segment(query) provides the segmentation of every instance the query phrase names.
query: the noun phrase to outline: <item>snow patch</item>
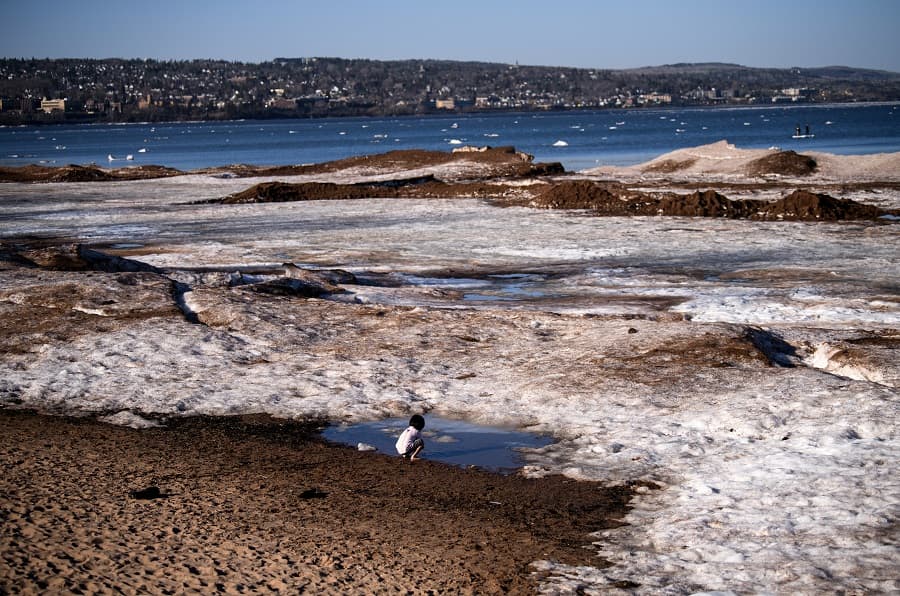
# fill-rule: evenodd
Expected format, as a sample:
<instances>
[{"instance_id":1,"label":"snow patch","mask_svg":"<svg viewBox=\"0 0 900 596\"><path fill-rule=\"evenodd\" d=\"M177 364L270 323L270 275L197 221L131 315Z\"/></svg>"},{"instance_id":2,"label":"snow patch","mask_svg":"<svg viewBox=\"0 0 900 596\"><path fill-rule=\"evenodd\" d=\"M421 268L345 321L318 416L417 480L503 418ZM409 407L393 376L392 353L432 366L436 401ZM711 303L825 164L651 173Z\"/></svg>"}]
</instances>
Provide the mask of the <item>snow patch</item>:
<instances>
[{"instance_id":1,"label":"snow patch","mask_svg":"<svg viewBox=\"0 0 900 596\"><path fill-rule=\"evenodd\" d=\"M100 421L115 425L129 427L135 429L141 429L161 427L164 425L154 420L148 419L127 410L123 410L115 414L105 416L98 418Z\"/></svg>"}]
</instances>

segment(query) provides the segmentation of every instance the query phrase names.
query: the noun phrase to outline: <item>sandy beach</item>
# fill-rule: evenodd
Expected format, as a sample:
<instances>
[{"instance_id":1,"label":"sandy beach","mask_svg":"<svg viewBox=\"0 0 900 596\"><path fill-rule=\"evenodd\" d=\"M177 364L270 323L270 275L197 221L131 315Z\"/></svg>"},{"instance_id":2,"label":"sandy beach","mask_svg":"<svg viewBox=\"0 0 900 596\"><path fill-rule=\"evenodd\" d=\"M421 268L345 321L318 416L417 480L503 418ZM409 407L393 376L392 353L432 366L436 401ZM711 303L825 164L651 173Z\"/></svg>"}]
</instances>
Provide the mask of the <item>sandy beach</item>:
<instances>
[{"instance_id":1,"label":"sandy beach","mask_svg":"<svg viewBox=\"0 0 900 596\"><path fill-rule=\"evenodd\" d=\"M630 490L556 477L524 479L426 461L409 461L323 442L315 435L316 424L278 421L263 417L173 419L168 428L132 430L90 420L43 416L21 411L0 410L2 525L0 532L0 594L90 593L301 593L534 594L538 577L532 561L549 560L575 565L603 566L595 551L584 548L589 532L614 526L623 515ZM158 486L159 498L137 499L132 493Z\"/></svg>"}]
</instances>

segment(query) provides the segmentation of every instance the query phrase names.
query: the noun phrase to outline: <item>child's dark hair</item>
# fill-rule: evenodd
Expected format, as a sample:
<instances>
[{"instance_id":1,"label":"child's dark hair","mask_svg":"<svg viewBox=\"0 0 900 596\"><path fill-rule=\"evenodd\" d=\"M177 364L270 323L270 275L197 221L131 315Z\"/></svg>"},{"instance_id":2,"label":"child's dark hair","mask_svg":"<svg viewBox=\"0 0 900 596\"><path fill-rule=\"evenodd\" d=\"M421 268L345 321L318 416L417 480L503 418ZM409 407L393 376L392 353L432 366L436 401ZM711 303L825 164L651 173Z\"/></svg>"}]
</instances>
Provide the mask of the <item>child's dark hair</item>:
<instances>
[{"instance_id":1,"label":"child's dark hair","mask_svg":"<svg viewBox=\"0 0 900 596\"><path fill-rule=\"evenodd\" d=\"M420 431L424 428L425 424L424 418L420 415L416 414L410 418L409 425L415 428Z\"/></svg>"}]
</instances>

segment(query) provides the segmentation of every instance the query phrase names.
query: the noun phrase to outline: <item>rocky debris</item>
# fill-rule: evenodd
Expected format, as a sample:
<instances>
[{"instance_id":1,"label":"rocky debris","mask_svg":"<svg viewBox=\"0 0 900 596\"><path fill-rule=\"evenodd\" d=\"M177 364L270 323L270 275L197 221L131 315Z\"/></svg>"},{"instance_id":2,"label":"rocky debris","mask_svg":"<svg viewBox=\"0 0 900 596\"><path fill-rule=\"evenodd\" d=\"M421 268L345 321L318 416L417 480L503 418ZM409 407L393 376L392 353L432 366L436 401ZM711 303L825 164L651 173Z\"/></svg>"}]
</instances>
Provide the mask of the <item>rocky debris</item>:
<instances>
[{"instance_id":1,"label":"rocky debris","mask_svg":"<svg viewBox=\"0 0 900 596\"><path fill-rule=\"evenodd\" d=\"M618 183L598 183L587 180L554 183L538 194L531 203L535 207L555 209L585 209L601 216L652 216L724 217L733 219L813 221L874 220L887 216L898 216L900 210L888 210L850 200L799 190L775 201L751 199L732 200L712 190L698 191L685 195L670 193L654 194L630 190Z\"/></svg>"}]
</instances>

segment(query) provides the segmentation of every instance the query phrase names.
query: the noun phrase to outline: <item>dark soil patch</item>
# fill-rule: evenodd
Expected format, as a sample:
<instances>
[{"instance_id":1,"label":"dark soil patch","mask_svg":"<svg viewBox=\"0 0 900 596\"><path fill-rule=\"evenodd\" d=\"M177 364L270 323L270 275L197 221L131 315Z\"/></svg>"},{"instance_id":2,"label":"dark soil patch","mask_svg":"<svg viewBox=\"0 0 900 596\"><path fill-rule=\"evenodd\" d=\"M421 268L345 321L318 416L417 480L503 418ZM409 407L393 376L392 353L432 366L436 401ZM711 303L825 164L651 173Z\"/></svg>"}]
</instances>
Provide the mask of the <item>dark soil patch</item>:
<instances>
[{"instance_id":1,"label":"dark soil patch","mask_svg":"<svg viewBox=\"0 0 900 596\"><path fill-rule=\"evenodd\" d=\"M747 165L746 173L751 176L763 176L773 174L791 176L807 176L815 172L818 163L811 157L791 151L782 151L756 159Z\"/></svg>"},{"instance_id":2,"label":"dark soil patch","mask_svg":"<svg viewBox=\"0 0 900 596\"><path fill-rule=\"evenodd\" d=\"M752 217L756 219L815 220L835 221L840 220L875 219L885 215L899 215L898 210L884 210L874 206L863 204L847 199L840 199L823 194L819 194L801 190L797 190L787 196L772 203L764 204L759 206L759 213Z\"/></svg>"},{"instance_id":3,"label":"dark soil patch","mask_svg":"<svg viewBox=\"0 0 900 596\"><path fill-rule=\"evenodd\" d=\"M429 176L407 180L399 179L359 184L340 184L324 182L293 183L277 182L267 182L258 184L238 193L222 198L199 201L203 203L236 204L325 200L347 200L373 198L460 198L467 197L490 198L502 198L517 190L503 183L470 182L446 183Z\"/></svg>"},{"instance_id":4,"label":"dark soil patch","mask_svg":"<svg viewBox=\"0 0 900 596\"><path fill-rule=\"evenodd\" d=\"M685 195L669 193L655 194L633 191L614 183L596 183L584 180L555 183L535 197L531 204L537 207L556 209L584 209L601 216L655 216L723 217L736 219L810 221L872 220L888 215L900 215L900 210L886 210L870 205L801 190L797 190L777 201L768 201L748 199L732 200L712 190L698 191Z\"/></svg>"},{"instance_id":5,"label":"dark soil patch","mask_svg":"<svg viewBox=\"0 0 900 596\"><path fill-rule=\"evenodd\" d=\"M554 184L541 191L535 198L531 205L551 209L589 209L604 215L634 215L639 207L638 200L645 195L628 190L622 185L615 183L597 183L586 180L573 180Z\"/></svg>"}]
</instances>

